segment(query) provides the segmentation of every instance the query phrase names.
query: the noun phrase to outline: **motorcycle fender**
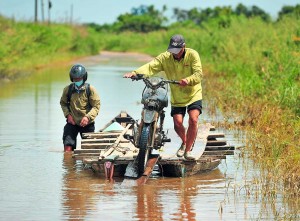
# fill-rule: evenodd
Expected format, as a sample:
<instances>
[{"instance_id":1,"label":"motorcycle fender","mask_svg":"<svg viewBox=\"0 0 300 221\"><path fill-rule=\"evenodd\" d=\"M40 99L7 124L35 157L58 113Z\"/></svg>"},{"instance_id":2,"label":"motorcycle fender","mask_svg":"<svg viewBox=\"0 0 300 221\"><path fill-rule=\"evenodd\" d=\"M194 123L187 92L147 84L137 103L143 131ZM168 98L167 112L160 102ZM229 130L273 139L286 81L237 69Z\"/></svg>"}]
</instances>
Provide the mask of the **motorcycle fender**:
<instances>
[{"instance_id":1,"label":"motorcycle fender","mask_svg":"<svg viewBox=\"0 0 300 221\"><path fill-rule=\"evenodd\" d=\"M155 121L156 121L158 114L156 111L152 111L148 110L145 109L143 112L143 119L144 123L151 123Z\"/></svg>"}]
</instances>

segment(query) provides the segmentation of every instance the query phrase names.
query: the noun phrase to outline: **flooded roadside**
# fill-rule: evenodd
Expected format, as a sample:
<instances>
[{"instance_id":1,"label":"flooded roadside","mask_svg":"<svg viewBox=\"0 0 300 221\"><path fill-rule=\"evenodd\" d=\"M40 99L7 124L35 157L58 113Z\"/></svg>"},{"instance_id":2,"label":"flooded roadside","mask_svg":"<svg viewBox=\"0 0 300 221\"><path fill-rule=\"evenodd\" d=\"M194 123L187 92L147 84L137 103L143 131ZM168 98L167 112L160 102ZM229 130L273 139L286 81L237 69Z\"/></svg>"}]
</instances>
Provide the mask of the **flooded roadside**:
<instances>
[{"instance_id":1,"label":"flooded roadside","mask_svg":"<svg viewBox=\"0 0 300 221\"><path fill-rule=\"evenodd\" d=\"M76 162L68 155L63 153L62 140L62 131L65 121L59 105L59 101L63 87L69 84L68 66L61 69L49 70L9 84L5 84L0 93L0 115L1 119L0 128L0 189L1 193L0 204L1 220L165 220L298 220L299 205L292 201L288 201L282 196L275 194L273 198L264 195L259 179L264 174L250 161L245 158L240 158L241 151L237 150L234 156L228 156L215 171L184 178L170 178L162 177L149 179L146 185L138 186L131 180L115 179L111 182L96 176L91 170L85 169L81 162ZM135 61L140 55L133 54L133 57L124 59L125 54L120 53L115 56L109 52L101 56L80 60L81 63L88 65L88 81L96 87L101 97L101 109L100 114L96 121L96 129L100 129L122 110L126 110L134 118L139 120L141 107L139 102L143 85L139 84L132 85L130 80L121 78L124 72L130 71L146 60ZM246 145L241 132L226 130L222 128L216 128L225 134L226 138L232 145L239 146ZM199 121L211 122L212 118L204 112ZM166 128L172 128L172 123L170 116L166 116ZM265 185L272 186L265 178ZM217 118L220 122L222 117Z\"/></svg>"}]
</instances>

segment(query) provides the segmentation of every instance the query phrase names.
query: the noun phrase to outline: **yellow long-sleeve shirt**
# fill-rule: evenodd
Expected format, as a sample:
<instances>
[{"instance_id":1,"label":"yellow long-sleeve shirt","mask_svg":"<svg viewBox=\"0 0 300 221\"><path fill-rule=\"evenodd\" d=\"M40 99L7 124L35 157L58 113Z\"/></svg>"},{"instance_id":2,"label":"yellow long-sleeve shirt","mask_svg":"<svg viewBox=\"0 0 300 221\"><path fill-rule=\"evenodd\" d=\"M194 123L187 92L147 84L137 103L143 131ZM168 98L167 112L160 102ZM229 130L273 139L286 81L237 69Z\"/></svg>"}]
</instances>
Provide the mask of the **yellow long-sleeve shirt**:
<instances>
[{"instance_id":1,"label":"yellow long-sleeve shirt","mask_svg":"<svg viewBox=\"0 0 300 221\"><path fill-rule=\"evenodd\" d=\"M149 77L160 72L164 71L167 79L180 81L178 80L184 79L188 80L188 86L181 86L173 84L170 84L171 92L171 106L183 107L188 105L198 100L202 100L202 90L201 81L203 76L201 62L198 52L190 48L186 48L184 58L179 61L175 60L172 54L166 51L157 56L155 59L137 69L133 73L143 74Z\"/></svg>"}]
</instances>

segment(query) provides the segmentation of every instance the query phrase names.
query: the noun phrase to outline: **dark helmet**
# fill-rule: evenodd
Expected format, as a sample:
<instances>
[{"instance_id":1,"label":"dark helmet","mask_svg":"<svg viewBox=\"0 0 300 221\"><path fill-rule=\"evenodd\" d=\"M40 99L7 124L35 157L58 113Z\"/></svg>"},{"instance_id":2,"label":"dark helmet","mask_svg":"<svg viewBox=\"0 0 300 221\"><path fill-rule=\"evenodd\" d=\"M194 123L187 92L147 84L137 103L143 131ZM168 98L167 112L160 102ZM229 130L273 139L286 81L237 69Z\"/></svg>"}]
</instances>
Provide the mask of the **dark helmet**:
<instances>
[{"instance_id":1,"label":"dark helmet","mask_svg":"<svg viewBox=\"0 0 300 221\"><path fill-rule=\"evenodd\" d=\"M84 66L80 64L76 64L74 65L73 65L71 69L69 75L70 75L70 79L73 83L73 78L83 78L84 83L87 79L87 72Z\"/></svg>"}]
</instances>

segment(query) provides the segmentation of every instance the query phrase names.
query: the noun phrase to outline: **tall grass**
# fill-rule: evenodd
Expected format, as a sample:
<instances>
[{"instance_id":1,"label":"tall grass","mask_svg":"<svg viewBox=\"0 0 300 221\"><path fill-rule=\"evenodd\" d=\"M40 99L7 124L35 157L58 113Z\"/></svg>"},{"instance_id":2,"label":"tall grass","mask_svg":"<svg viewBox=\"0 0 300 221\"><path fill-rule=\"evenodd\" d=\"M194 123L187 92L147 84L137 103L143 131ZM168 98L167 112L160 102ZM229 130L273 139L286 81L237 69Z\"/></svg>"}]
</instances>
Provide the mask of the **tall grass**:
<instances>
[{"instance_id":1,"label":"tall grass","mask_svg":"<svg viewBox=\"0 0 300 221\"><path fill-rule=\"evenodd\" d=\"M233 118L240 116L234 122L247 130L248 146L254 160L269 171L273 172L272 176L275 182L282 181L287 184L285 189L290 189L300 195L300 148L300 65L299 42L293 40L300 34L299 21L287 18L279 22L267 24L257 20L236 20L232 22L230 28L218 32L218 47L211 48L208 52L213 52L207 61L210 65L206 78L206 95L215 100L216 105Z\"/></svg>"},{"instance_id":2,"label":"tall grass","mask_svg":"<svg viewBox=\"0 0 300 221\"><path fill-rule=\"evenodd\" d=\"M15 22L12 20L6 19L0 16L0 39L1 43L0 50L0 55L1 59L0 64L0 78L14 78L25 71L29 72L33 68L37 68L55 61L61 61L69 59L73 57L89 54L97 54L99 50L100 44L97 42L99 38L95 35L93 30L84 28L79 26L70 26L59 24L52 24L51 26L44 24L38 24Z\"/></svg>"}]
</instances>

